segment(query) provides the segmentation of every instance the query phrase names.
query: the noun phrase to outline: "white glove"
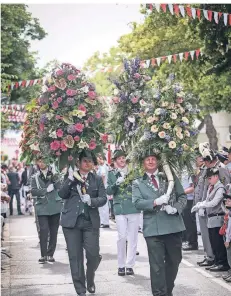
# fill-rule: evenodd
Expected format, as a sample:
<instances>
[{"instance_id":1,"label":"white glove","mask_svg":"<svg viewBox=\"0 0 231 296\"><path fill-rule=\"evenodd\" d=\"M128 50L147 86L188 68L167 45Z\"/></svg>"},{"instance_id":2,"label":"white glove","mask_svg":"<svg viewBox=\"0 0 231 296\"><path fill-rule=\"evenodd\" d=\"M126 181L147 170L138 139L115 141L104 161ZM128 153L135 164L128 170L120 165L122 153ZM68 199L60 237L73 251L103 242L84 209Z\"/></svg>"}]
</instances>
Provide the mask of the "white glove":
<instances>
[{"instance_id":1,"label":"white glove","mask_svg":"<svg viewBox=\"0 0 231 296\"><path fill-rule=\"evenodd\" d=\"M191 212L191 213L196 212L199 210L201 202L199 202L194 206L192 207Z\"/></svg>"},{"instance_id":2,"label":"white glove","mask_svg":"<svg viewBox=\"0 0 231 296\"><path fill-rule=\"evenodd\" d=\"M54 186L55 185L51 184L47 187L47 191L48 193L53 191L54 190Z\"/></svg>"},{"instance_id":3,"label":"white glove","mask_svg":"<svg viewBox=\"0 0 231 296\"><path fill-rule=\"evenodd\" d=\"M169 196L168 196L164 194L165 195L163 195L158 198L154 200L154 203L158 206L160 206L164 204L168 204L169 198Z\"/></svg>"},{"instance_id":4,"label":"white glove","mask_svg":"<svg viewBox=\"0 0 231 296\"><path fill-rule=\"evenodd\" d=\"M169 205L166 205L164 208L167 214L173 215L177 213L177 209Z\"/></svg>"},{"instance_id":5,"label":"white glove","mask_svg":"<svg viewBox=\"0 0 231 296\"><path fill-rule=\"evenodd\" d=\"M198 215L202 217L206 216L205 215L205 210L202 208L200 208L198 212Z\"/></svg>"},{"instance_id":6,"label":"white glove","mask_svg":"<svg viewBox=\"0 0 231 296\"><path fill-rule=\"evenodd\" d=\"M118 178L116 182L116 185L119 185L125 181L125 177L123 176L122 176Z\"/></svg>"},{"instance_id":7,"label":"white glove","mask_svg":"<svg viewBox=\"0 0 231 296\"><path fill-rule=\"evenodd\" d=\"M72 168L70 167L68 170L68 179L72 181L74 181L74 177L73 174L74 172Z\"/></svg>"},{"instance_id":8,"label":"white glove","mask_svg":"<svg viewBox=\"0 0 231 296\"><path fill-rule=\"evenodd\" d=\"M83 203L87 203L90 207L91 203L91 200L90 195L86 194L84 194L84 196L83 194L81 198Z\"/></svg>"}]
</instances>

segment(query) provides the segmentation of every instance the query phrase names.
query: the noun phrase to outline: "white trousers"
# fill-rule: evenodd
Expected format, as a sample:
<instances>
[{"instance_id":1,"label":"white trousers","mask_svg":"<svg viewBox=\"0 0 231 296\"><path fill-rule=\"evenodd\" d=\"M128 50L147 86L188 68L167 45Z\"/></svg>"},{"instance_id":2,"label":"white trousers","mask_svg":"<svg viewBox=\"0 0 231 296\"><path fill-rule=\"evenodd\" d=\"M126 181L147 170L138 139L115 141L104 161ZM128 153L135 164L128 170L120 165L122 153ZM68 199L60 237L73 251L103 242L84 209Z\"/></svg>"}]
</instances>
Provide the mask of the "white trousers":
<instances>
[{"instance_id":1,"label":"white trousers","mask_svg":"<svg viewBox=\"0 0 231 296\"><path fill-rule=\"evenodd\" d=\"M140 213L140 218L139 227L142 232L143 230L143 212Z\"/></svg>"},{"instance_id":2,"label":"white trousers","mask_svg":"<svg viewBox=\"0 0 231 296\"><path fill-rule=\"evenodd\" d=\"M131 268L135 265L137 246L138 238L138 234L140 219L140 215L138 212L137 214L119 215L115 215L117 229L118 233L117 247L118 257L118 267L121 268ZM126 240L127 242L127 255L126 252Z\"/></svg>"},{"instance_id":3,"label":"white trousers","mask_svg":"<svg viewBox=\"0 0 231 296\"><path fill-rule=\"evenodd\" d=\"M100 223L104 225L109 225L109 207L108 200L107 202L103 207L99 207Z\"/></svg>"}]
</instances>

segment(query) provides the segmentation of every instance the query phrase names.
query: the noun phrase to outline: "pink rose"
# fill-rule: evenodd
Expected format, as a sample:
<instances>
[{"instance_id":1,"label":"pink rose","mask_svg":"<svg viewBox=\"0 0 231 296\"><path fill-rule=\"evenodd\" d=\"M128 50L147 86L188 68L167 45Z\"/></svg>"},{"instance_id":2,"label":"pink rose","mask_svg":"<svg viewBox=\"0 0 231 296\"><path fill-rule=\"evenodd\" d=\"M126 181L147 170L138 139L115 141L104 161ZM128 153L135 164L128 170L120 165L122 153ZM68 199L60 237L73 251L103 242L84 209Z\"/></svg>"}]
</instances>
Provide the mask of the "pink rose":
<instances>
[{"instance_id":1,"label":"pink rose","mask_svg":"<svg viewBox=\"0 0 231 296\"><path fill-rule=\"evenodd\" d=\"M101 141L102 139L103 143L106 143L108 140L108 135L106 134L102 134L101 137Z\"/></svg>"},{"instance_id":2,"label":"pink rose","mask_svg":"<svg viewBox=\"0 0 231 296\"><path fill-rule=\"evenodd\" d=\"M88 93L88 97L93 100L96 98L96 93L93 91L89 91Z\"/></svg>"},{"instance_id":3,"label":"pink rose","mask_svg":"<svg viewBox=\"0 0 231 296\"><path fill-rule=\"evenodd\" d=\"M61 141L60 149L63 151L67 151L67 148L63 141Z\"/></svg>"},{"instance_id":4,"label":"pink rose","mask_svg":"<svg viewBox=\"0 0 231 296\"><path fill-rule=\"evenodd\" d=\"M59 151L57 151L56 154L56 156L61 156L61 152Z\"/></svg>"},{"instance_id":5,"label":"pink rose","mask_svg":"<svg viewBox=\"0 0 231 296\"><path fill-rule=\"evenodd\" d=\"M138 98L137 97L133 97L131 100L133 104L136 104L138 102Z\"/></svg>"},{"instance_id":6,"label":"pink rose","mask_svg":"<svg viewBox=\"0 0 231 296\"><path fill-rule=\"evenodd\" d=\"M40 123L39 126L40 131L44 131L44 124Z\"/></svg>"},{"instance_id":7,"label":"pink rose","mask_svg":"<svg viewBox=\"0 0 231 296\"><path fill-rule=\"evenodd\" d=\"M58 103L61 103L62 101L62 97L58 97L57 100Z\"/></svg>"},{"instance_id":8,"label":"pink rose","mask_svg":"<svg viewBox=\"0 0 231 296\"><path fill-rule=\"evenodd\" d=\"M76 142L80 141L80 137L79 136L75 136L74 139Z\"/></svg>"},{"instance_id":9,"label":"pink rose","mask_svg":"<svg viewBox=\"0 0 231 296\"><path fill-rule=\"evenodd\" d=\"M56 120L59 120L63 118L59 115L56 115Z\"/></svg>"},{"instance_id":10,"label":"pink rose","mask_svg":"<svg viewBox=\"0 0 231 296\"><path fill-rule=\"evenodd\" d=\"M56 141L53 141L50 145L51 150L57 151L60 147L60 141L54 140Z\"/></svg>"},{"instance_id":11,"label":"pink rose","mask_svg":"<svg viewBox=\"0 0 231 296\"><path fill-rule=\"evenodd\" d=\"M80 106L79 104L78 110L84 111L86 114L87 109L86 108L82 103Z\"/></svg>"},{"instance_id":12,"label":"pink rose","mask_svg":"<svg viewBox=\"0 0 231 296\"><path fill-rule=\"evenodd\" d=\"M60 106L59 105L57 101L54 101L52 105L53 110L54 109L56 109Z\"/></svg>"},{"instance_id":13,"label":"pink rose","mask_svg":"<svg viewBox=\"0 0 231 296\"><path fill-rule=\"evenodd\" d=\"M61 70L58 70L56 73L57 76L60 76L64 74L65 73Z\"/></svg>"},{"instance_id":14,"label":"pink rose","mask_svg":"<svg viewBox=\"0 0 231 296\"><path fill-rule=\"evenodd\" d=\"M70 81L72 81L76 79L76 76L72 74L68 75L67 79Z\"/></svg>"},{"instance_id":15,"label":"pink rose","mask_svg":"<svg viewBox=\"0 0 231 296\"><path fill-rule=\"evenodd\" d=\"M68 155L68 161L72 161L73 159L74 158L70 155L69 157Z\"/></svg>"},{"instance_id":16,"label":"pink rose","mask_svg":"<svg viewBox=\"0 0 231 296\"><path fill-rule=\"evenodd\" d=\"M135 79L138 79L142 76L138 73L135 73L134 76Z\"/></svg>"},{"instance_id":17,"label":"pink rose","mask_svg":"<svg viewBox=\"0 0 231 296\"><path fill-rule=\"evenodd\" d=\"M90 116L89 115L88 122L93 123L94 121L94 117Z\"/></svg>"},{"instance_id":18,"label":"pink rose","mask_svg":"<svg viewBox=\"0 0 231 296\"><path fill-rule=\"evenodd\" d=\"M102 118L101 117L101 113L99 112L97 113L95 113L95 117L98 119Z\"/></svg>"},{"instance_id":19,"label":"pink rose","mask_svg":"<svg viewBox=\"0 0 231 296\"><path fill-rule=\"evenodd\" d=\"M84 128L84 125L82 123L79 123L75 124L76 131L78 132L82 132Z\"/></svg>"},{"instance_id":20,"label":"pink rose","mask_svg":"<svg viewBox=\"0 0 231 296\"><path fill-rule=\"evenodd\" d=\"M118 97L113 97L112 100L115 104L118 104L120 102L120 98Z\"/></svg>"},{"instance_id":21,"label":"pink rose","mask_svg":"<svg viewBox=\"0 0 231 296\"><path fill-rule=\"evenodd\" d=\"M89 148L90 150L94 150L96 148L96 144L95 141L91 141L89 144Z\"/></svg>"},{"instance_id":22,"label":"pink rose","mask_svg":"<svg viewBox=\"0 0 231 296\"><path fill-rule=\"evenodd\" d=\"M57 88L53 85L54 86L49 87L47 91L50 92L54 92L56 89Z\"/></svg>"},{"instance_id":23,"label":"pink rose","mask_svg":"<svg viewBox=\"0 0 231 296\"><path fill-rule=\"evenodd\" d=\"M62 137L63 136L63 132L62 129L58 129L56 132L57 137Z\"/></svg>"},{"instance_id":24,"label":"pink rose","mask_svg":"<svg viewBox=\"0 0 231 296\"><path fill-rule=\"evenodd\" d=\"M69 96L73 96L77 94L77 91L76 90L68 89L66 92L67 95Z\"/></svg>"}]
</instances>

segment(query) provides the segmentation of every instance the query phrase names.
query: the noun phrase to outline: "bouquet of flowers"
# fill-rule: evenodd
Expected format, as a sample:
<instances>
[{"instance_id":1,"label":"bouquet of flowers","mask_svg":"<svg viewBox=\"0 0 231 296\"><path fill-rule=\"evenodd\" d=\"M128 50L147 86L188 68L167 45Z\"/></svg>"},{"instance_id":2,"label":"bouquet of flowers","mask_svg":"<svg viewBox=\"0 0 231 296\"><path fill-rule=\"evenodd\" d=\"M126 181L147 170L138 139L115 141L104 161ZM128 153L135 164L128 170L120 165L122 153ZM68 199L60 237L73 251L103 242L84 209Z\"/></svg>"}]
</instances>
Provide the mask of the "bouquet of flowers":
<instances>
[{"instance_id":1,"label":"bouquet of flowers","mask_svg":"<svg viewBox=\"0 0 231 296\"><path fill-rule=\"evenodd\" d=\"M71 164L74 157L84 149L87 149L94 152L98 152L102 150L104 145L107 141L107 134L103 134L103 124L102 120L104 116L102 106L98 100L94 85L88 82L84 74L71 64L64 63L59 67L53 70L51 75L51 79L46 82L46 88L38 99L39 109L39 116L37 124L37 132L39 140L39 152L52 162L58 161L57 166L61 169L68 164Z\"/></svg>"},{"instance_id":2,"label":"bouquet of flowers","mask_svg":"<svg viewBox=\"0 0 231 296\"><path fill-rule=\"evenodd\" d=\"M115 141L117 145L123 145L127 151L130 149L138 134L140 118L143 116L146 105L145 101L148 101L151 97L151 89L147 87L147 82L151 80L149 76L145 74L145 70L140 66L140 60L137 58L131 61L124 60L124 70L117 79L111 79L115 86L114 93L112 100L114 106L114 110L111 116L110 121L110 128L113 132L115 136Z\"/></svg>"}]
</instances>

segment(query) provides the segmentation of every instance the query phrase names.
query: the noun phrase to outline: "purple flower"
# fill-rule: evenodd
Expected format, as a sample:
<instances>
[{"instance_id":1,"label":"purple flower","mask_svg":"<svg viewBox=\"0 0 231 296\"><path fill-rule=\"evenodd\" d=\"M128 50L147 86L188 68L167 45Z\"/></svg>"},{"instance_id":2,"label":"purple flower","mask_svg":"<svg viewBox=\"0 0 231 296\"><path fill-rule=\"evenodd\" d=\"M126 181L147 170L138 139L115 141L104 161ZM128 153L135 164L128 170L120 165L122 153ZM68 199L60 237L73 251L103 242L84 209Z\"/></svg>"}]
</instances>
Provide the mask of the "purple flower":
<instances>
[{"instance_id":1,"label":"purple flower","mask_svg":"<svg viewBox=\"0 0 231 296\"><path fill-rule=\"evenodd\" d=\"M180 155L183 153L183 149L184 148L181 147L177 148L176 152L179 156Z\"/></svg>"},{"instance_id":2,"label":"purple flower","mask_svg":"<svg viewBox=\"0 0 231 296\"><path fill-rule=\"evenodd\" d=\"M76 131L75 125L69 125L67 128L67 132L70 134L74 134Z\"/></svg>"},{"instance_id":3,"label":"purple flower","mask_svg":"<svg viewBox=\"0 0 231 296\"><path fill-rule=\"evenodd\" d=\"M125 94L121 94L120 97L122 101L125 101L127 99Z\"/></svg>"},{"instance_id":4,"label":"purple flower","mask_svg":"<svg viewBox=\"0 0 231 296\"><path fill-rule=\"evenodd\" d=\"M123 61L125 71L128 72L129 72L129 64L127 60L125 59L124 58L124 63Z\"/></svg>"},{"instance_id":5,"label":"purple flower","mask_svg":"<svg viewBox=\"0 0 231 296\"><path fill-rule=\"evenodd\" d=\"M70 97L68 99L67 97L66 105L69 106L74 106L75 105L75 101L74 98Z\"/></svg>"},{"instance_id":6,"label":"purple flower","mask_svg":"<svg viewBox=\"0 0 231 296\"><path fill-rule=\"evenodd\" d=\"M45 124L48 120L46 116L46 114L42 114L40 117L40 123L44 124L44 122Z\"/></svg>"},{"instance_id":7,"label":"purple flower","mask_svg":"<svg viewBox=\"0 0 231 296\"><path fill-rule=\"evenodd\" d=\"M175 74L173 73L172 72L169 76L170 81L173 81L175 78Z\"/></svg>"},{"instance_id":8,"label":"purple flower","mask_svg":"<svg viewBox=\"0 0 231 296\"><path fill-rule=\"evenodd\" d=\"M167 142L170 142L171 138L168 134L167 136L166 134L165 139Z\"/></svg>"}]
</instances>

